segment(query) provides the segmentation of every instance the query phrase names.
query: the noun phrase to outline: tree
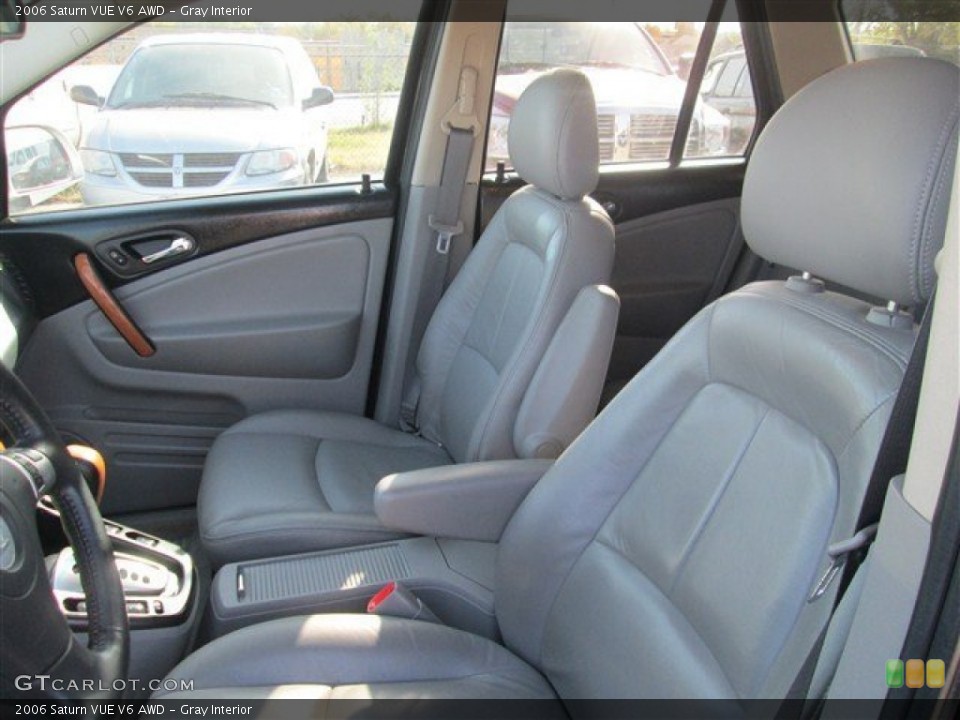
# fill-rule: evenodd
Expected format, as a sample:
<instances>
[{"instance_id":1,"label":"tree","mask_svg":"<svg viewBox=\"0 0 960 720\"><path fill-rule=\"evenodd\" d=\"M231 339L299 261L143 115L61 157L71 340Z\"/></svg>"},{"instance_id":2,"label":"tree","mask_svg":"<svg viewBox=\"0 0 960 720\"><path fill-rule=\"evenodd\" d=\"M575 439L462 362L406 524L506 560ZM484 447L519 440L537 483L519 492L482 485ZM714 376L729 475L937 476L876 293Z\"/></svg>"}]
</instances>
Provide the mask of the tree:
<instances>
[{"instance_id":1,"label":"tree","mask_svg":"<svg viewBox=\"0 0 960 720\"><path fill-rule=\"evenodd\" d=\"M847 0L842 7L854 42L868 43L897 44L918 48L931 57L938 57L957 63L960 44L960 23L953 21L956 17L955 3L926 0Z\"/></svg>"}]
</instances>

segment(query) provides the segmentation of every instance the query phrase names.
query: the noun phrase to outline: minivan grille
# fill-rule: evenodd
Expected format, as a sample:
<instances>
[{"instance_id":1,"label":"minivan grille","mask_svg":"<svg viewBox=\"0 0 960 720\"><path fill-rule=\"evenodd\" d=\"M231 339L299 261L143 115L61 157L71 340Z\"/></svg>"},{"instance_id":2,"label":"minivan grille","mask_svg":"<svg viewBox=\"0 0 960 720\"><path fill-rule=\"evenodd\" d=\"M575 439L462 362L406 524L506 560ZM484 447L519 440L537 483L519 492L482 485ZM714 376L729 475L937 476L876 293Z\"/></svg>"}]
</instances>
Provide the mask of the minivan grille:
<instances>
[{"instance_id":1,"label":"minivan grille","mask_svg":"<svg viewBox=\"0 0 960 720\"><path fill-rule=\"evenodd\" d=\"M177 154L149 153L122 153L118 155L124 168L134 180L142 186L154 188L180 188L214 187L227 178L234 170L242 155L241 153L199 153Z\"/></svg>"},{"instance_id":2,"label":"minivan grille","mask_svg":"<svg viewBox=\"0 0 960 720\"><path fill-rule=\"evenodd\" d=\"M120 159L124 166L130 168L168 168L172 167L173 159L173 154L152 154L120 153Z\"/></svg>"},{"instance_id":3,"label":"minivan grille","mask_svg":"<svg viewBox=\"0 0 960 720\"><path fill-rule=\"evenodd\" d=\"M240 153L194 153L184 155L184 167L213 167L228 166L232 168L240 157Z\"/></svg>"}]
</instances>

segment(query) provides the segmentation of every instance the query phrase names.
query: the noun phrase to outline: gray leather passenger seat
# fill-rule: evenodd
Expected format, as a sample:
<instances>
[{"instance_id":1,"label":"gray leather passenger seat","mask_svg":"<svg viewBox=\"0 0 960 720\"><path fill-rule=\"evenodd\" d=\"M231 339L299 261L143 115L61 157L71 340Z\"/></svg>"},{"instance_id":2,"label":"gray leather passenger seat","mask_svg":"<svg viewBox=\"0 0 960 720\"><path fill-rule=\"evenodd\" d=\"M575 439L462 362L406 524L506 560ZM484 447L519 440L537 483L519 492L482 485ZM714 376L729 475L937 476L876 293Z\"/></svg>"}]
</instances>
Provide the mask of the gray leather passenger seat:
<instances>
[{"instance_id":1,"label":"gray leather passenger seat","mask_svg":"<svg viewBox=\"0 0 960 720\"><path fill-rule=\"evenodd\" d=\"M612 402L539 481L512 518L500 541L494 601L504 647L452 628L388 617L331 614L278 620L234 632L200 649L171 673L216 697L305 695L321 698L399 697L728 698L784 697L829 616L837 581L818 600L807 601L830 562L827 546L850 536L916 333L913 321L831 291L811 278L753 284L712 304L693 319ZM769 260L810 270L824 279L915 308L931 297L934 257L942 241L956 153L960 72L953 65L928 59L891 58L848 65L815 81L790 99L764 130L749 162L743 197L744 233L752 248Z\"/></svg>"},{"instance_id":2,"label":"gray leather passenger seat","mask_svg":"<svg viewBox=\"0 0 960 720\"><path fill-rule=\"evenodd\" d=\"M426 330L416 365L420 393L416 416L420 438L360 417L301 410L272 412L250 417L226 431L215 443L207 459L198 504L202 542L214 563L375 542L397 536L379 524L372 511L375 483L390 473L448 464L499 459L557 457L595 415L614 339L619 302L608 283L614 255L614 228L604 209L586 196L598 181L598 146L595 102L590 84L581 73L563 70L547 75L531 85L516 106L510 128L510 150L516 170L530 185L512 195L497 213L440 302Z\"/></svg>"}]
</instances>

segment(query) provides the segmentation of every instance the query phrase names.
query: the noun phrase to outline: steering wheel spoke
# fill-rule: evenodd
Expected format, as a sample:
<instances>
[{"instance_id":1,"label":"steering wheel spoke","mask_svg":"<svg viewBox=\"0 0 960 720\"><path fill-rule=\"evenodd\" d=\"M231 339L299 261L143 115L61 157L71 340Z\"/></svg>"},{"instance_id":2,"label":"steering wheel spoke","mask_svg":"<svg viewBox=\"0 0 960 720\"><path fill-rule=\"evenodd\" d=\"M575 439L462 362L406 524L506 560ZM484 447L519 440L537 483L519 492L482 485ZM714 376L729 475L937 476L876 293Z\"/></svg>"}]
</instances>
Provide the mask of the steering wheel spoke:
<instances>
[{"instance_id":1,"label":"steering wheel spoke","mask_svg":"<svg viewBox=\"0 0 960 720\"><path fill-rule=\"evenodd\" d=\"M15 375L0 364L0 422L14 438L15 447L0 452L0 584L0 617L4 648L2 655L6 671L16 669L19 674L46 675L67 680L92 679L97 690L92 696L81 689L72 699L113 698L114 681L123 677L128 669L129 632L124 597L111 546L95 501L76 464L41 407ZM37 503L48 495L58 510L68 539L74 551L88 607L88 644L85 648L76 641L52 593L37 529ZM82 683L70 686L87 687Z\"/></svg>"},{"instance_id":2,"label":"steering wheel spoke","mask_svg":"<svg viewBox=\"0 0 960 720\"><path fill-rule=\"evenodd\" d=\"M37 499L49 494L53 490L57 476L52 462L42 451L31 448L14 448L0 452L0 462L4 462L7 466L7 471L17 473L29 482Z\"/></svg>"}]
</instances>

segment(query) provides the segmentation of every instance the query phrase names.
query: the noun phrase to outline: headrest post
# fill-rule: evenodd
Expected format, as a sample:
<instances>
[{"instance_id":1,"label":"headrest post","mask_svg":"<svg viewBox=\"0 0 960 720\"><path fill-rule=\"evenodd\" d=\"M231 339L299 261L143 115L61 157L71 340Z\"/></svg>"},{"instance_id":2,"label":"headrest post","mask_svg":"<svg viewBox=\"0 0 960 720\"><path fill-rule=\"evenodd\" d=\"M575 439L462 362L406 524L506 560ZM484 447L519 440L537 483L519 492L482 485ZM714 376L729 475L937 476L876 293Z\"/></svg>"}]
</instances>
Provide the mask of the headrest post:
<instances>
[{"instance_id":1,"label":"headrest post","mask_svg":"<svg viewBox=\"0 0 960 720\"><path fill-rule=\"evenodd\" d=\"M913 314L903 311L901 304L892 300L887 303L885 307L877 306L871 308L867 316L867 322L878 326L908 331L912 331L914 324Z\"/></svg>"},{"instance_id":2,"label":"headrest post","mask_svg":"<svg viewBox=\"0 0 960 720\"><path fill-rule=\"evenodd\" d=\"M815 277L808 271L803 271L800 276L794 275L789 277L786 283L786 287L792 291L807 294L817 294L825 291L825 283L821 280Z\"/></svg>"}]
</instances>

